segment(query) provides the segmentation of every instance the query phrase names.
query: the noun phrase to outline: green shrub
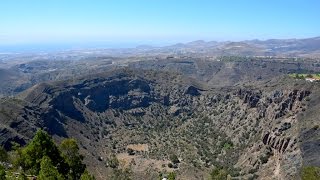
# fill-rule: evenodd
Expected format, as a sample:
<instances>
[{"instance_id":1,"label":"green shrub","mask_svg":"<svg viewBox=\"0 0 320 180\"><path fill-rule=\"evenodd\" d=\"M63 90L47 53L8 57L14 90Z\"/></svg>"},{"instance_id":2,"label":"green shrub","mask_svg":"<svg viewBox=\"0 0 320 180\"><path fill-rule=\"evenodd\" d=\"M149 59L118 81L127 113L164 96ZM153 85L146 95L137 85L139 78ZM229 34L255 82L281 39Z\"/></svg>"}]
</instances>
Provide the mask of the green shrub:
<instances>
[{"instance_id":1,"label":"green shrub","mask_svg":"<svg viewBox=\"0 0 320 180\"><path fill-rule=\"evenodd\" d=\"M228 143L224 143L223 148L223 149L227 150L232 148L233 147L233 143L231 142L226 142Z\"/></svg>"},{"instance_id":2,"label":"green shrub","mask_svg":"<svg viewBox=\"0 0 320 180\"><path fill-rule=\"evenodd\" d=\"M304 167L302 168L301 177L302 180L319 180L320 178L320 167L306 166L308 167Z\"/></svg>"},{"instance_id":3,"label":"green shrub","mask_svg":"<svg viewBox=\"0 0 320 180\"><path fill-rule=\"evenodd\" d=\"M172 163L175 164L180 163L179 159L178 159L177 155L173 154L172 153L169 157Z\"/></svg>"},{"instance_id":4,"label":"green shrub","mask_svg":"<svg viewBox=\"0 0 320 180\"><path fill-rule=\"evenodd\" d=\"M176 178L176 173L174 172L170 172L168 176L168 180L175 180Z\"/></svg>"},{"instance_id":5,"label":"green shrub","mask_svg":"<svg viewBox=\"0 0 320 180\"><path fill-rule=\"evenodd\" d=\"M6 174L5 169L1 164L0 166L0 180L6 180Z\"/></svg>"},{"instance_id":6,"label":"green shrub","mask_svg":"<svg viewBox=\"0 0 320 180\"><path fill-rule=\"evenodd\" d=\"M119 164L119 162L116 156L114 154L112 155L111 156L108 160L108 166L115 169L116 168L118 168Z\"/></svg>"},{"instance_id":7,"label":"green shrub","mask_svg":"<svg viewBox=\"0 0 320 180\"><path fill-rule=\"evenodd\" d=\"M86 169L82 175L81 174L80 180L95 180L95 177L90 174Z\"/></svg>"},{"instance_id":8,"label":"green shrub","mask_svg":"<svg viewBox=\"0 0 320 180\"><path fill-rule=\"evenodd\" d=\"M23 173L20 173L17 179L20 180L29 180L27 176L22 172Z\"/></svg>"},{"instance_id":9,"label":"green shrub","mask_svg":"<svg viewBox=\"0 0 320 180\"><path fill-rule=\"evenodd\" d=\"M8 154L6 150L2 147L0 147L0 162L7 162L8 160Z\"/></svg>"},{"instance_id":10,"label":"green shrub","mask_svg":"<svg viewBox=\"0 0 320 180\"><path fill-rule=\"evenodd\" d=\"M212 170L210 174L210 176L211 180L226 180L228 175L227 171L224 169L218 168L216 168Z\"/></svg>"},{"instance_id":11,"label":"green shrub","mask_svg":"<svg viewBox=\"0 0 320 180\"><path fill-rule=\"evenodd\" d=\"M133 149L129 148L127 150L128 155L133 156L131 155L135 155L135 151Z\"/></svg>"},{"instance_id":12,"label":"green shrub","mask_svg":"<svg viewBox=\"0 0 320 180\"><path fill-rule=\"evenodd\" d=\"M264 164L268 162L269 156L260 156L260 160L262 164Z\"/></svg>"},{"instance_id":13,"label":"green shrub","mask_svg":"<svg viewBox=\"0 0 320 180\"><path fill-rule=\"evenodd\" d=\"M130 180L132 179L131 177L131 173L132 175L131 169L115 169L114 168L113 173L111 177L111 180Z\"/></svg>"},{"instance_id":14,"label":"green shrub","mask_svg":"<svg viewBox=\"0 0 320 180\"><path fill-rule=\"evenodd\" d=\"M307 78L313 78L313 75L311 74L306 75Z\"/></svg>"}]
</instances>

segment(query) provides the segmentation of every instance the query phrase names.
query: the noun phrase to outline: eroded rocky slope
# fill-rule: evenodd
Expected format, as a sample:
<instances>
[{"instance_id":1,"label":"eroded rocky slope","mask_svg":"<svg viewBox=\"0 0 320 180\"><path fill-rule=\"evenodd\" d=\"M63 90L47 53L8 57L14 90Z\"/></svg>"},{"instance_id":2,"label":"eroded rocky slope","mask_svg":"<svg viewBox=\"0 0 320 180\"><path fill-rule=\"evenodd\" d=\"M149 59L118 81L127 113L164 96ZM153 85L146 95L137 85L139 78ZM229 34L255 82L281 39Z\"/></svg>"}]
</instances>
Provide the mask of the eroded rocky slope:
<instances>
[{"instance_id":1,"label":"eroded rocky slope","mask_svg":"<svg viewBox=\"0 0 320 180\"><path fill-rule=\"evenodd\" d=\"M107 177L112 170L109 166L111 156L116 155L122 167L131 168L133 179L144 177L148 179L154 179L162 172L176 170L180 179L199 179L208 177L209 171L216 166L224 167L232 177L242 178L279 179L299 179L300 168L304 165L319 165L319 121L317 117L317 108L319 104L320 92L318 83L311 83L286 77L282 77L253 84L241 84L231 87L214 87L200 81L188 78L180 74L155 71L130 70L124 69L71 80L37 85L21 94L16 98L3 99L0 115L1 121L1 143L10 148L9 141L14 140L23 143L29 139L36 128L40 127L45 129L53 135L57 141L64 137L73 137L77 139L86 158L86 162L98 178ZM181 161L172 168L168 168L170 154L176 154ZM128 154L128 148L134 151Z\"/></svg>"}]
</instances>

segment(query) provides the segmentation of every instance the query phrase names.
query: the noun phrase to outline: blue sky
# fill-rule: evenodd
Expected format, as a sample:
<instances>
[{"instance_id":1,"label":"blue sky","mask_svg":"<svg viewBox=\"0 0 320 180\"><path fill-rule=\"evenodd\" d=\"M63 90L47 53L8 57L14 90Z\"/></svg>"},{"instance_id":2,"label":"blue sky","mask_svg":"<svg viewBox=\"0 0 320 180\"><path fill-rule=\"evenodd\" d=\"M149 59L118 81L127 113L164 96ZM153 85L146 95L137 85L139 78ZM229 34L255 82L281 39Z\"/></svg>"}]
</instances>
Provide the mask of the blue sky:
<instances>
[{"instance_id":1,"label":"blue sky","mask_svg":"<svg viewBox=\"0 0 320 180\"><path fill-rule=\"evenodd\" d=\"M206 40L232 40L255 39L284 38L299 38L320 36L320 0L314 0L0 0L0 44L7 45L34 43L67 43L106 42L126 43L135 42L155 44L160 43L183 42L201 39Z\"/></svg>"}]
</instances>

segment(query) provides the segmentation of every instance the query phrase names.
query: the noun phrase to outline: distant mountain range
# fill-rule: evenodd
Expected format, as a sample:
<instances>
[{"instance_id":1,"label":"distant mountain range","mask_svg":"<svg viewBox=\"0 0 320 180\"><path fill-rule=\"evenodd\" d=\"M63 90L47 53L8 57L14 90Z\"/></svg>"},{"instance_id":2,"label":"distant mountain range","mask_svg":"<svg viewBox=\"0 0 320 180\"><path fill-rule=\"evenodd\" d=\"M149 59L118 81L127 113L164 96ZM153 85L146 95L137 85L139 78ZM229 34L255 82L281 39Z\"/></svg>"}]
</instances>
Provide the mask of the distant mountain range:
<instances>
[{"instance_id":1,"label":"distant mountain range","mask_svg":"<svg viewBox=\"0 0 320 180\"><path fill-rule=\"evenodd\" d=\"M204 54L212 56L221 55L232 55L255 56L271 56L310 57L319 57L320 53L320 37L313 37L315 38L299 39L271 39L263 41L261 40L248 40L236 42L228 41L221 42L211 41L207 42L202 40L195 41L183 44L184 43L179 43L174 45L157 48L152 48L155 49L165 51L171 51L173 50L182 54L187 53L195 53ZM153 50L149 46L148 50ZM136 48L140 50L140 47Z\"/></svg>"},{"instance_id":2,"label":"distant mountain range","mask_svg":"<svg viewBox=\"0 0 320 180\"><path fill-rule=\"evenodd\" d=\"M320 56L320 37L312 37L314 38L298 39L280 39L258 40L257 39L240 41L207 41L199 40L186 43L178 43L173 45L163 46L141 45L135 47L134 43L128 43L124 44L118 43L89 43L77 45L78 44L47 44L7 46L0 45L0 55L4 53L42 53L65 52L69 53L71 52L84 53L82 52L99 54L106 54L114 56L152 55L165 55L169 54L174 55L186 55L195 54L207 56L226 56L230 55L253 56L265 56L300 57L308 57L315 58Z\"/></svg>"}]
</instances>

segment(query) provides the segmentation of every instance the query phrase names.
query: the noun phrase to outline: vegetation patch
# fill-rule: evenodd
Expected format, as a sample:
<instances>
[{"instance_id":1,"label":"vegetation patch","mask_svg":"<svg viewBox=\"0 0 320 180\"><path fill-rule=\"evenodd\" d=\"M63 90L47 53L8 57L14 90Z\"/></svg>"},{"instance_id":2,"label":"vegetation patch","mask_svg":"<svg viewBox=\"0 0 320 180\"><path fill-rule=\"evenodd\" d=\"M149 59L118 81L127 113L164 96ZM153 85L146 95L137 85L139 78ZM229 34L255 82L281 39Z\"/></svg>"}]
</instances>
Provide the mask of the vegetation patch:
<instances>
[{"instance_id":1,"label":"vegetation patch","mask_svg":"<svg viewBox=\"0 0 320 180\"><path fill-rule=\"evenodd\" d=\"M316 80L320 80L320 73L318 74L306 74L300 73L302 74L296 73L291 73L293 74L289 74L289 76L294 78L297 79L302 79L311 78Z\"/></svg>"},{"instance_id":2,"label":"vegetation patch","mask_svg":"<svg viewBox=\"0 0 320 180\"><path fill-rule=\"evenodd\" d=\"M319 180L320 178L320 167L308 166L302 168L301 177L302 180Z\"/></svg>"},{"instance_id":3,"label":"vegetation patch","mask_svg":"<svg viewBox=\"0 0 320 180\"><path fill-rule=\"evenodd\" d=\"M33 139L24 147L15 147L14 150L8 153L3 149L1 148L0 154L1 160L1 164L5 166L0 166L0 173L1 179L15 178L24 179L28 177L33 177L41 180L50 179L55 179L59 180L66 179L86 179L90 180L95 178L86 171L86 165L82 161L84 157L79 153L79 147L74 139L67 139L63 140L59 146L54 143L52 139L46 132L42 130L38 130Z\"/></svg>"}]
</instances>

